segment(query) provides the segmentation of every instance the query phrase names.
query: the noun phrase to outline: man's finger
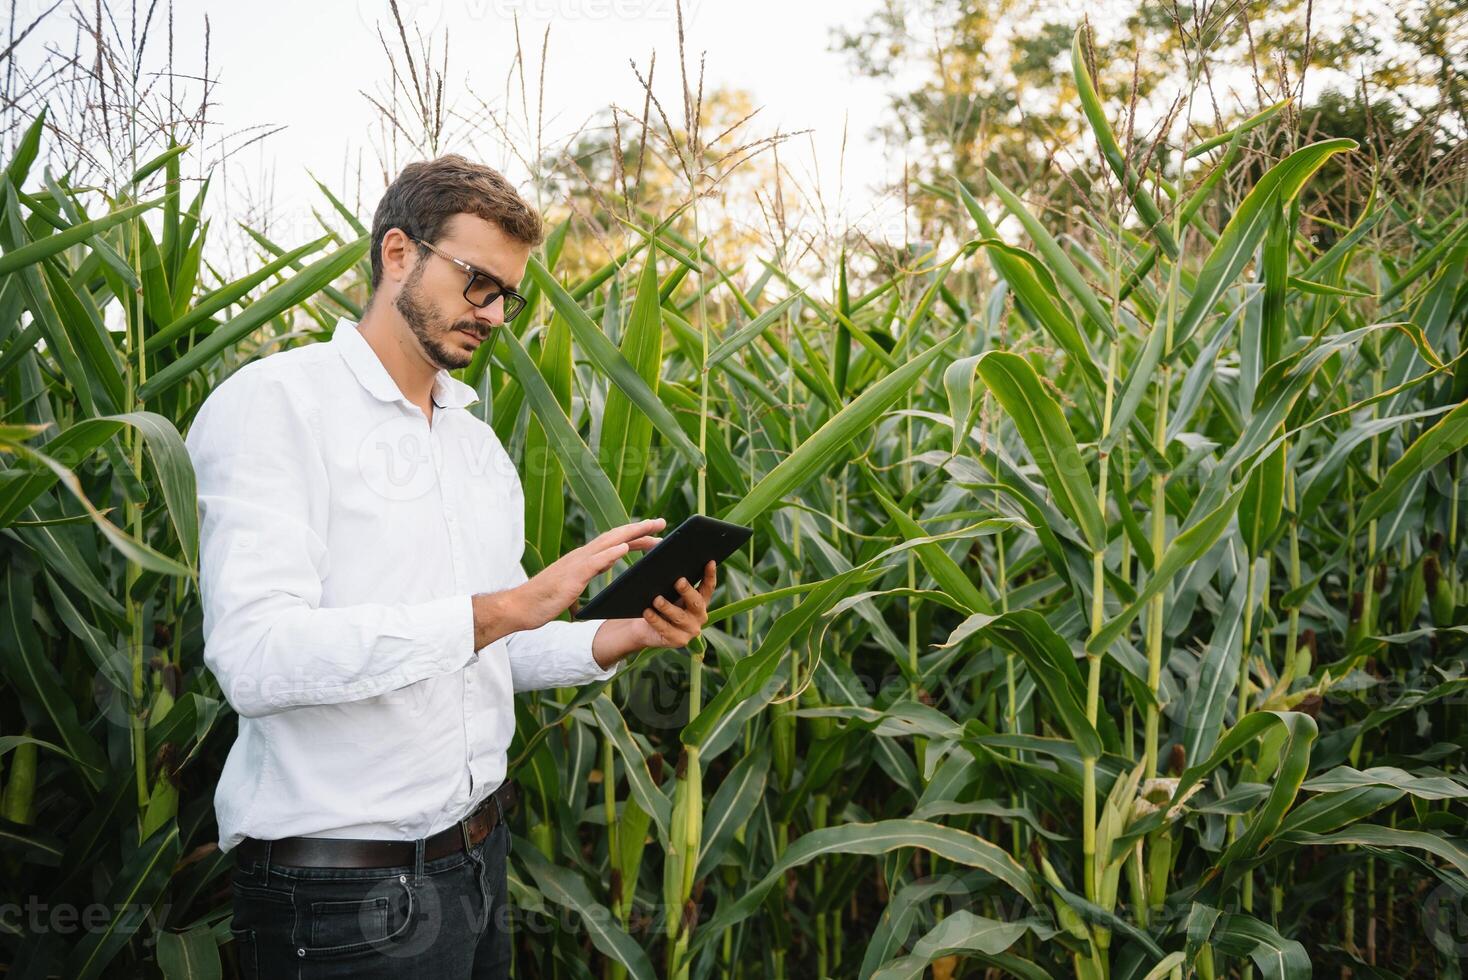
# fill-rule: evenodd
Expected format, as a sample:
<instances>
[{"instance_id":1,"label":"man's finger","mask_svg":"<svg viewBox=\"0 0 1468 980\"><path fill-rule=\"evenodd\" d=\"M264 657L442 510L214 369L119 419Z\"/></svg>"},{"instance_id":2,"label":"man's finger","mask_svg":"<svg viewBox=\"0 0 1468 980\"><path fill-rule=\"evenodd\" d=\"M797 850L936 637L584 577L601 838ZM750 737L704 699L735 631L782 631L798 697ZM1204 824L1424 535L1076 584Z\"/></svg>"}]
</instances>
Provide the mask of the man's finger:
<instances>
[{"instance_id":1,"label":"man's finger","mask_svg":"<svg viewBox=\"0 0 1468 980\"><path fill-rule=\"evenodd\" d=\"M711 598L716 582L716 562L710 560L706 566L704 577L700 587L700 592L706 602Z\"/></svg>"},{"instance_id":2,"label":"man's finger","mask_svg":"<svg viewBox=\"0 0 1468 980\"><path fill-rule=\"evenodd\" d=\"M655 610L671 623L680 628L687 629L693 625L692 614L688 611L679 607L661 596L657 596L653 601Z\"/></svg>"},{"instance_id":3,"label":"man's finger","mask_svg":"<svg viewBox=\"0 0 1468 980\"><path fill-rule=\"evenodd\" d=\"M701 592L697 590L684 578L680 578L675 585L682 597L679 604L696 615L701 615L705 607L705 601Z\"/></svg>"},{"instance_id":4,"label":"man's finger","mask_svg":"<svg viewBox=\"0 0 1468 980\"><path fill-rule=\"evenodd\" d=\"M616 560L627 554L629 547L625 544L618 544L594 553L591 560L596 573L604 572L612 566Z\"/></svg>"},{"instance_id":5,"label":"man's finger","mask_svg":"<svg viewBox=\"0 0 1468 980\"><path fill-rule=\"evenodd\" d=\"M666 524L666 520L662 518L652 518L624 525L610 529L597 537L593 543L600 549L617 543L631 541L661 530Z\"/></svg>"},{"instance_id":6,"label":"man's finger","mask_svg":"<svg viewBox=\"0 0 1468 980\"><path fill-rule=\"evenodd\" d=\"M670 624L654 609L645 609L643 613L644 620L648 622L665 642L665 646L674 647L683 645L677 639L676 634Z\"/></svg>"}]
</instances>

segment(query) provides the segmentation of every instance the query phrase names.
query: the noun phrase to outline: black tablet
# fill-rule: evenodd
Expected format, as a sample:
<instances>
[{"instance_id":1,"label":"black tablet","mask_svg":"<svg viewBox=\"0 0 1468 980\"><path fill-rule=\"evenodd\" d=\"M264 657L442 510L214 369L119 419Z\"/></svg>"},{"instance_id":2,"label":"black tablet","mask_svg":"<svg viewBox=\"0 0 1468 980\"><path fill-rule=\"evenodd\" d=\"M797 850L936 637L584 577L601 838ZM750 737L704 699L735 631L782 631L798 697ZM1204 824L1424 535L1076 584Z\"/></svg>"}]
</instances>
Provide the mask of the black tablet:
<instances>
[{"instance_id":1,"label":"black tablet","mask_svg":"<svg viewBox=\"0 0 1468 980\"><path fill-rule=\"evenodd\" d=\"M675 604L682 598L675 585L680 577L686 578L696 589L702 581L706 563L711 560L721 562L748 540L753 532L752 528L696 514L686 519L636 562L622 571L615 579L574 614L574 619L640 618L644 610L653 606L653 599L660 594Z\"/></svg>"}]
</instances>

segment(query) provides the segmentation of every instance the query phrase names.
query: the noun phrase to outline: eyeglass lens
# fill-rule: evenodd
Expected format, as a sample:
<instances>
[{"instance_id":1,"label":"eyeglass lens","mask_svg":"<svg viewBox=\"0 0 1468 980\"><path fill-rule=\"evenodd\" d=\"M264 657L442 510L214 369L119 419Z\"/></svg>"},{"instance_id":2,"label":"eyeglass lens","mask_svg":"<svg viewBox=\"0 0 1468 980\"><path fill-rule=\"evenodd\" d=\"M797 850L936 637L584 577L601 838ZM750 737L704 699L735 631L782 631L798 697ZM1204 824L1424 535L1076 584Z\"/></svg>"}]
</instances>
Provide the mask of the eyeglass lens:
<instances>
[{"instance_id":1,"label":"eyeglass lens","mask_svg":"<svg viewBox=\"0 0 1468 980\"><path fill-rule=\"evenodd\" d=\"M497 286L491 281L482 276L475 275L471 280L466 293L466 297L469 302L477 306L484 306L491 302L499 293ZM519 311L523 304L519 297L508 293L503 293L504 313L506 320L512 319Z\"/></svg>"}]
</instances>

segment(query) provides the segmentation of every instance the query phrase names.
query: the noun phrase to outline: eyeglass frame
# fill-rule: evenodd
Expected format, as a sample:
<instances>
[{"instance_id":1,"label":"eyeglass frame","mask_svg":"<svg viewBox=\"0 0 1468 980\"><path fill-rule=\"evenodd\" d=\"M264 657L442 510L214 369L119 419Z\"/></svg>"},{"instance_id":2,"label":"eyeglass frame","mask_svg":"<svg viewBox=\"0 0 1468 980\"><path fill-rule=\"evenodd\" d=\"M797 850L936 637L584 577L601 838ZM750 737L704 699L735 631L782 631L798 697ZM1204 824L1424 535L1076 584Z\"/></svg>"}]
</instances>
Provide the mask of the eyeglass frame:
<instances>
[{"instance_id":1,"label":"eyeglass frame","mask_svg":"<svg viewBox=\"0 0 1468 980\"><path fill-rule=\"evenodd\" d=\"M528 301L524 295L503 283L496 277L476 267L465 261L446 254L436 246L405 232L405 236L411 241L426 248L431 252L457 266L469 276L463 294L465 301L479 309L487 308L502 297L512 297L518 300L520 304L513 315L506 313L505 323L513 321L528 305ZM476 277L481 277L489 281L493 290L492 294L484 303L474 303L468 295Z\"/></svg>"}]
</instances>

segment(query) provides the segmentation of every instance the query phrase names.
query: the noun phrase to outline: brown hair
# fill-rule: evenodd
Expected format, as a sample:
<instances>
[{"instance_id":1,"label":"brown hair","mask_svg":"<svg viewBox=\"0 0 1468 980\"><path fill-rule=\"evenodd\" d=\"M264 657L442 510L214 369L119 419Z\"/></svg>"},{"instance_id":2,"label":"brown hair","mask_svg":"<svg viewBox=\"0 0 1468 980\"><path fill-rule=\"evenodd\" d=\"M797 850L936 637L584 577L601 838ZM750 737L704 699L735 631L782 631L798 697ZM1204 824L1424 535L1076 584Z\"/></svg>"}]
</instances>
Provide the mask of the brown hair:
<instances>
[{"instance_id":1,"label":"brown hair","mask_svg":"<svg viewBox=\"0 0 1468 980\"><path fill-rule=\"evenodd\" d=\"M371 247L372 288L376 289L382 278L381 246L387 230L397 227L416 238L432 242L440 236L448 220L457 213L469 213L496 224L508 236L532 247L541 244L543 237L542 220L536 208L520 196L501 173L489 167L472 162L457 154L447 154L432 160L415 162L406 166L386 190L374 214Z\"/></svg>"}]
</instances>

